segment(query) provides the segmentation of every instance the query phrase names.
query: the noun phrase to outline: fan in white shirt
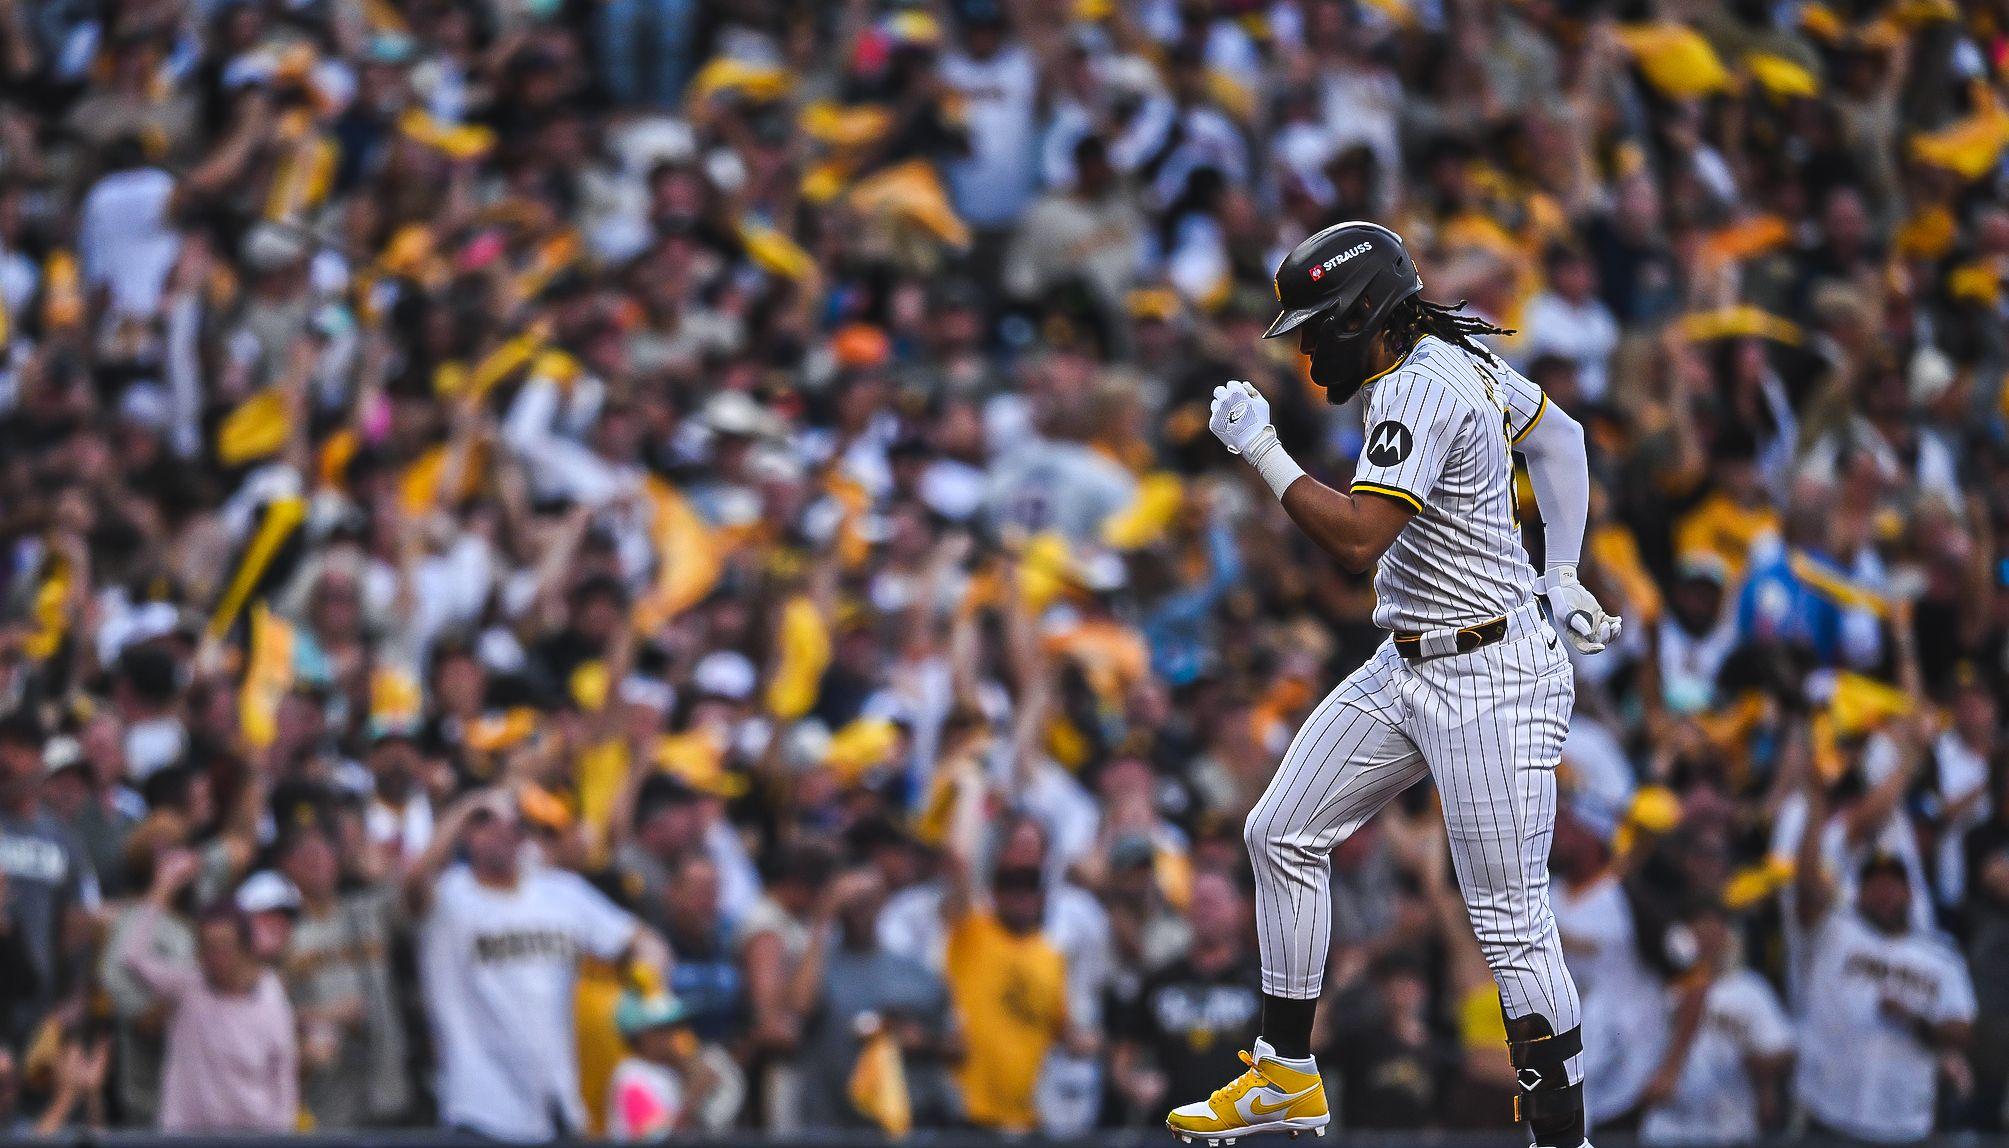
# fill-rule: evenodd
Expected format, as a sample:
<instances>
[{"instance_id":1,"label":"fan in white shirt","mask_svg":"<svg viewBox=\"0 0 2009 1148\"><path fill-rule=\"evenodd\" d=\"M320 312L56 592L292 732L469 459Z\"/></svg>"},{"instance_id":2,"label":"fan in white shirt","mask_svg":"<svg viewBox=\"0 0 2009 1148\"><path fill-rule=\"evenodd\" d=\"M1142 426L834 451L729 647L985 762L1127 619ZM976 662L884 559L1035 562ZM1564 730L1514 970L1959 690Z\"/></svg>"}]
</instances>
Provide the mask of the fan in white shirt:
<instances>
[{"instance_id":1,"label":"fan in white shirt","mask_svg":"<svg viewBox=\"0 0 2009 1148\"><path fill-rule=\"evenodd\" d=\"M1810 833L1801 839L1795 883L1796 915L1807 933L1801 1017L1803 1040L1796 1092L1813 1125L1849 1138L1873 1141L1916 1141L1933 1132L1939 1076L1966 1071L1965 1053L1978 1007L1965 960L1937 932L1917 926L1911 915L1912 883L1905 862L1893 855L1877 852L1858 868L1855 904L1840 899L1821 862L1821 844ZM1822 796L1817 786L1807 787L1818 817Z\"/></svg>"},{"instance_id":2,"label":"fan in white shirt","mask_svg":"<svg viewBox=\"0 0 2009 1148\"><path fill-rule=\"evenodd\" d=\"M431 843L406 878L406 899L419 927L419 967L438 1060L437 1090L441 1123L505 1141L546 1141L582 1132L586 1127L572 1017L578 958L582 952L618 964L633 959L654 969L665 984L670 954L664 942L573 872L544 866L527 856L516 802L505 791L487 790L466 796L445 814ZM455 850L464 845L467 861L446 867Z\"/></svg>"},{"instance_id":3,"label":"fan in white shirt","mask_svg":"<svg viewBox=\"0 0 2009 1148\"><path fill-rule=\"evenodd\" d=\"M1578 250L1562 249L1548 259L1549 290L1538 295L1531 301L1520 325L1527 334L1520 351L1528 363L1544 355L1564 358L1575 366L1581 397L1594 403L1603 399L1608 388L1608 364L1619 343L1619 328L1608 307L1597 297L1595 271L1588 257Z\"/></svg>"},{"instance_id":4,"label":"fan in white shirt","mask_svg":"<svg viewBox=\"0 0 2009 1148\"><path fill-rule=\"evenodd\" d=\"M1645 1096L1639 1139L1650 1144L1716 1144L1748 1142L1779 1122L1779 1084L1794 1052L1794 1029L1769 982L1739 963L1734 935L1722 907L1712 904L1691 915L1684 925L1698 952L1696 974L1676 995L1674 1031L1660 1069Z\"/></svg>"}]
</instances>

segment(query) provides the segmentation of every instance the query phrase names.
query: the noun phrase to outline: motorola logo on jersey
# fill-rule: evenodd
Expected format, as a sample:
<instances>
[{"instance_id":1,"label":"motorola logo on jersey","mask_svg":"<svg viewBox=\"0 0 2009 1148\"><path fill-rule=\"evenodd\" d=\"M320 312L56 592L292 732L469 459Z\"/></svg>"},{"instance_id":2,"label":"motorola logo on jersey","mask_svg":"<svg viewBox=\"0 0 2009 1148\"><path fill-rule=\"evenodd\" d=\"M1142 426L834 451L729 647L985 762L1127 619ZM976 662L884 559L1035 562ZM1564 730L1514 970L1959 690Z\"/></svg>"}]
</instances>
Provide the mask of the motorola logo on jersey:
<instances>
[{"instance_id":1,"label":"motorola logo on jersey","mask_svg":"<svg viewBox=\"0 0 2009 1148\"><path fill-rule=\"evenodd\" d=\"M1398 422L1389 420L1377 424L1369 434L1365 453L1368 461L1377 467L1391 467L1397 465L1409 456L1414 442L1409 428Z\"/></svg>"}]
</instances>

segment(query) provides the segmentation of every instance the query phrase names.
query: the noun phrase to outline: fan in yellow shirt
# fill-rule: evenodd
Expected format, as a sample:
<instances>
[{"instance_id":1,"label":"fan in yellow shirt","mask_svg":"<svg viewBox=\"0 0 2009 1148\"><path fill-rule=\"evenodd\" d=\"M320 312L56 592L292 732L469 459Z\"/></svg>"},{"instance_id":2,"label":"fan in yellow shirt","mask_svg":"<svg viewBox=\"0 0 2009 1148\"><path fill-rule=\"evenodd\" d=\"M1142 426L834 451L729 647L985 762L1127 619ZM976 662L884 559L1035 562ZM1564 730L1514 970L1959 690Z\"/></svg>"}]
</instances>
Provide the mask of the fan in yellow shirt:
<instances>
[{"instance_id":1,"label":"fan in yellow shirt","mask_svg":"<svg viewBox=\"0 0 2009 1148\"><path fill-rule=\"evenodd\" d=\"M1040 930L1041 875L1036 869L1001 870L995 877L998 906L971 907L950 923L945 966L951 996L972 1039L959 1076L969 1119L978 1126L1009 1131L1030 1131L1038 1125L1034 1097L1040 1069L1049 1050L1064 1036L1067 1024L1066 965L1063 956ZM1030 916L1002 909L1002 903L1029 900L1036 906Z\"/></svg>"}]
</instances>

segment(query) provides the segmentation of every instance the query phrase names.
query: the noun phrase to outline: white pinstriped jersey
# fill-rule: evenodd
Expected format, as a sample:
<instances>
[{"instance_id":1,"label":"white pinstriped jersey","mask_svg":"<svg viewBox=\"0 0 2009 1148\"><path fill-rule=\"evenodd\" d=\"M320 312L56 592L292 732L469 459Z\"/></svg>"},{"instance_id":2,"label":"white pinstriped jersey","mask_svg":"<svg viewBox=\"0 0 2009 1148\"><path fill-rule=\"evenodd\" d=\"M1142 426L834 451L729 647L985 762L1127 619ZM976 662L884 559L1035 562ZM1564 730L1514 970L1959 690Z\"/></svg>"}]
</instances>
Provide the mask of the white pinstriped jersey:
<instances>
[{"instance_id":1,"label":"white pinstriped jersey","mask_svg":"<svg viewBox=\"0 0 2009 1148\"><path fill-rule=\"evenodd\" d=\"M1536 385L1498 360L1486 360L1427 335L1395 368L1369 385L1365 412L1367 433L1351 489L1396 498L1418 511L1379 561L1374 580L1377 602L1372 621L1383 630L1419 631L1481 623L1509 613L1532 597L1534 574L1516 526L1512 449L1542 417L1547 399Z\"/></svg>"}]
</instances>

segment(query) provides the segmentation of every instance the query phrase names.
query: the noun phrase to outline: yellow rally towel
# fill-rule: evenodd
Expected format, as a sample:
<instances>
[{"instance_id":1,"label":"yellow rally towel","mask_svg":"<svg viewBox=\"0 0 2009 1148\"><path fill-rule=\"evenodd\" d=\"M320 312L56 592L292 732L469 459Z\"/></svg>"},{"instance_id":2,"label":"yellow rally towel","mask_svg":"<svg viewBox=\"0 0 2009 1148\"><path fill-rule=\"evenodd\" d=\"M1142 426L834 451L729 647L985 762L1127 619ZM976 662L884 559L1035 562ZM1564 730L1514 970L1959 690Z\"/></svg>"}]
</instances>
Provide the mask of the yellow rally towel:
<instances>
[{"instance_id":1,"label":"yellow rally towel","mask_svg":"<svg viewBox=\"0 0 2009 1148\"><path fill-rule=\"evenodd\" d=\"M1770 53L1753 52L1744 56L1744 62L1756 82L1769 94L1778 99L1816 97L1820 90L1820 81L1810 70L1787 58Z\"/></svg>"},{"instance_id":2,"label":"yellow rally towel","mask_svg":"<svg viewBox=\"0 0 2009 1148\"><path fill-rule=\"evenodd\" d=\"M1146 475L1139 481L1136 494L1130 505L1105 520L1102 533L1105 544L1120 550L1133 550L1150 545L1164 536L1184 504L1184 487L1176 474L1161 471Z\"/></svg>"},{"instance_id":3,"label":"yellow rally towel","mask_svg":"<svg viewBox=\"0 0 2009 1148\"><path fill-rule=\"evenodd\" d=\"M887 168L868 177L851 190L848 200L853 209L867 216L888 216L914 225L941 242L957 248L968 248L973 240L970 230L954 209L935 169L925 161L916 159Z\"/></svg>"},{"instance_id":4,"label":"yellow rally towel","mask_svg":"<svg viewBox=\"0 0 2009 1148\"><path fill-rule=\"evenodd\" d=\"M1914 709L1914 701L1905 692L1879 680L1850 671L1836 675L1833 692L1829 699L1828 712L1833 718L1836 734L1843 736L1855 736L1875 729L1891 718L1908 714Z\"/></svg>"},{"instance_id":5,"label":"yellow rally towel","mask_svg":"<svg viewBox=\"0 0 2009 1148\"><path fill-rule=\"evenodd\" d=\"M1779 215L1767 213L1748 218L1711 233L1703 243L1700 262L1709 267L1721 266L1726 263L1739 262L1783 248L1792 241L1790 225Z\"/></svg>"},{"instance_id":6,"label":"yellow rally towel","mask_svg":"<svg viewBox=\"0 0 2009 1148\"><path fill-rule=\"evenodd\" d=\"M1893 246L1899 254L1911 258L1935 261L1941 259L1952 250L1959 237L1959 225L1951 210L1945 204L1932 204L1921 207L1899 227L1893 238Z\"/></svg>"},{"instance_id":7,"label":"yellow rally towel","mask_svg":"<svg viewBox=\"0 0 2009 1148\"><path fill-rule=\"evenodd\" d=\"M862 717L852 721L833 733L825 751L824 762L848 784L857 784L868 771L889 763L898 747L899 733L894 723L887 719Z\"/></svg>"},{"instance_id":8,"label":"yellow rally towel","mask_svg":"<svg viewBox=\"0 0 2009 1148\"><path fill-rule=\"evenodd\" d=\"M877 142L892 125L892 113L884 105L870 104L847 106L819 100L806 105L798 117L798 128L811 140L837 148L858 148Z\"/></svg>"},{"instance_id":9,"label":"yellow rally towel","mask_svg":"<svg viewBox=\"0 0 2009 1148\"><path fill-rule=\"evenodd\" d=\"M777 229L749 220L739 224L739 236L748 256L756 265L773 274L797 281L809 279L816 274L816 260L793 239Z\"/></svg>"},{"instance_id":10,"label":"yellow rally towel","mask_svg":"<svg viewBox=\"0 0 2009 1148\"><path fill-rule=\"evenodd\" d=\"M1801 328L1790 321L1750 305L1736 305L1684 315L1677 323L1677 334L1686 341L1695 342L1726 338L1761 337L1789 346L1797 346L1802 340Z\"/></svg>"},{"instance_id":11,"label":"yellow rally towel","mask_svg":"<svg viewBox=\"0 0 2009 1148\"><path fill-rule=\"evenodd\" d=\"M308 504L300 497L274 499L265 507L260 525L244 549L242 556L210 620L208 631L211 637L221 639L230 630L280 549L305 520Z\"/></svg>"},{"instance_id":12,"label":"yellow rally towel","mask_svg":"<svg viewBox=\"0 0 2009 1148\"><path fill-rule=\"evenodd\" d=\"M2005 146L2009 146L2009 111L2005 111L1991 87L1976 84L1976 111L1967 117L1939 130L1915 136L1911 142L1911 153L1920 161L1952 171L1969 180L1979 179L1992 169Z\"/></svg>"},{"instance_id":13,"label":"yellow rally towel","mask_svg":"<svg viewBox=\"0 0 2009 1148\"><path fill-rule=\"evenodd\" d=\"M688 97L692 103L702 102L719 93L733 93L757 102L768 102L786 95L793 85L789 74L781 68L752 64L730 57L719 57L704 66L690 82Z\"/></svg>"},{"instance_id":14,"label":"yellow rally towel","mask_svg":"<svg viewBox=\"0 0 2009 1148\"><path fill-rule=\"evenodd\" d=\"M581 259L584 244L576 232L566 230L551 237L538 245L527 264L510 282L510 291L516 301L525 303L535 298L557 277Z\"/></svg>"},{"instance_id":15,"label":"yellow rally towel","mask_svg":"<svg viewBox=\"0 0 2009 1148\"><path fill-rule=\"evenodd\" d=\"M219 461L226 466L235 467L276 453L283 447L291 430L285 397L278 388L268 387L240 403L223 421L217 431L216 449Z\"/></svg>"},{"instance_id":16,"label":"yellow rally towel","mask_svg":"<svg viewBox=\"0 0 2009 1148\"><path fill-rule=\"evenodd\" d=\"M307 213L322 204L331 188L340 152L339 147L328 137L316 134L305 136L282 154L272 177L264 209L264 219L280 222L301 222Z\"/></svg>"},{"instance_id":17,"label":"yellow rally towel","mask_svg":"<svg viewBox=\"0 0 2009 1148\"><path fill-rule=\"evenodd\" d=\"M463 739L467 748L478 753L490 753L506 749L520 742L535 730L538 719L537 711L528 707L516 707L499 713L485 714L469 725Z\"/></svg>"},{"instance_id":18,"label":"yellow rally towel","mask_svg":"<svg viewBox=\"0 0 2009 1148\"><path fill-rule=\"evenodd\" d=\"M605 1098L617 1067L627 1050L614 1021L622 989L621 971L609 963L587 956L580 961L574 996L574 1035L578 1058L578 1081L582 1097L589 1098L585 1106L589 1122L587 1132L594 1137L604 1135Z\"/></svg>"},{"instance_id":19,"label":"yellow rally towel","mask_svg":"<svg viewBox=\"0 0 2009 1148\"><path fill-rule=\"evenodd\" d=\"M43 322L50 329L74 326L83 320L84 303L79 266L74 255L67 250L57 249L46 258L43 271Z\"/></svg>"},{"instance_id":20,"label":"yellow rally towel","mask_svg":"<svg viewBox=\"0 0 2009 1148\"><path fill-rule=\"evenodd\" d=\"M713 796L730 799L743 795L749 788L746 777L727 768L725 758L727 747L719 736L706 729L700 728L681 733L664 735L655 744L653 758L660 769L679 778L692 788Z\"/></svg>"},{"instance_id":21,"label":"yellow rally towel","mask_svg":"<svg viewBox=\"0 0 2009 1148\"><path fill-rule=\"evenodd\" d=\"M407 513L418 515L429 512L444 498L455 503L465 500L477 492L487 468L487 449L476 442L467 450L455 488L447 492L441 489L449 448L444 445L433 446L409 465L399 480L399 503Z\"/></svg>"},{"instance_id":22,"label":"yellow rally towel","mask_svg":"<svg viewBox=\"0 0 2009 1148\"><path fill-rule=\"evenodd\" d=\"M1771 858L1740 870L1733 874L1725 884L1722 894L1723 906L1734 913L1756 905L1767 899L1791 880L1795 871L1794 862L1785 858Z\"/></svg>"},{"instance_id":23,"label":"yellow rally towel","mask_svg":"<svg viewBox=\"0 0 2009 1148\"><path fill-rule=\"evenodd\" d=\"M403 113L398 122L399 131L414 141L439 151L452 159L467 160L479 158L493 148L496 142L495 132L487 128L478 126L458 126L442 123L420 109L415 108Z\"/></svg>"},{"instance_id":24,"label":"yellow rally towel","mask_svg":"<svg viewBox=\"0 0 2009 1148\"><path fill-rule=\"evenodd\" d=\"M784 605L779 628L780 659L765 696L770 715L784 722L796 720L806 714L815 703L821 679L831 660L831 638L820 612L807 596L797 596Z\"/></svg>"},{"instance_id":25,"label":"yellow rally towel","mask_svg":"<svg viewBox=\"0 0 2009 1148\"><path fill-rule=\"evenodd\" d=\"M1665 95L1678 99L1694 98L1724 91L1729 87L1730 77L1721 59L1707 40L1693 29L1677 23L1662 22L1622 27L1617 34L1620 42L1632 55L1646 79Z\"/></svg>"},{"instance_id":26,"label":"yellow rally towel","mask_svg":"<svg viewBox=\"0 0 2009 1148\"><path fill-rule=\"evenodd\" d=\"M1966 264L1955 269L1947 276L1946 286L1948 294L1955 299L1992 307L2000 297L2004 275L1992 262L1983 260Z\"/></svg>"},{"instance_id":27,"label":"yellow rally towel","mask_svg":"<svg viewBox=\"0 0 2009 1148\"><path fill-rule=\"evenodd\" d=\"M494 348L471 369L462 368L457 364L445 364L434 374L434 391L443 396L465 396L471 401L479 401L495 386L512 373L531 361L544 346L544 330L540 327L517 336Z\"/></svg>"},{"instance_id":28,"label":"yellow rally towel","mask_svg":"<svg viewBox=\"0 0 2009 1148\"><path fill-rule=\"evenodd\" d=\"M858 1113L874 1122L886 1135L897 1138L906 1136L912 1128L911 1101L899 1048L891 1032L881 1025L864 1038L847 1087L848 1098Z\"/></svg>"},{"instance_id":29,"label":"yellow rally towel","mask_svg":"<svg viewBox=\"0 0 2009 1148\"><path fill-rule=\"evenodd\" d=\"M393 664L380 664L372 671L369 682L369 717L371 724L383 728L409 731L417 728L424 715L423 693L419 681L409 670Z\"/></svg>"},{"instance_id":30,"label":"yellow rally towel","mask_svg":"<svg viewBox=\"0 0 2009 1148\"><path fill-rule=\"evenodd\" d=\"M1889 615L1890 601L1879 593L1816 561L1800 551L1795 550L1788 554L1789 567L1795 578L1815 593L1843 609L1864 609L1885 618Z\"/></svg>"},{"instance_id":31,"label":"yellow rally towel","mask_svg":"<svg viewBox=\"0 0 2009 1148\"><path fill-rule=\"evenodd\" d=\"M645 482L644 492L649 508L649 531L654 544L657 567L655 582L635 606L633 622L640 631L650 632L704 598L722 574L724 553L713 532L675 488L653 476Z\"/></svg>"},{"instance_id":32,"label":"yellow rally towel","mask_svg":"<svg viewBox=\"0 0 2009 1148\"><path fill-rule=\"evenodd\" d=\"M249 748L264 749L276 739L277 709L294 680L294 629L261 603L254 607L250 617L249 646L244 678L239 694L239 722L241 734Z\"/></svg>"},{"instance_id":33,"label":"yellow rally towel","mask_svg":"<svg viewBox=\"0 0 2009 1148\"><path fill-rule=\"evenodd\" d=\"M44 565L42 580L34 593L29 613L35 628L23 639L22 650L31 660L40 661L49 658L60 648L68 629L68 602L72 581L68 562L59 556L52 555Z\"/></svg>"}]
</instances>

